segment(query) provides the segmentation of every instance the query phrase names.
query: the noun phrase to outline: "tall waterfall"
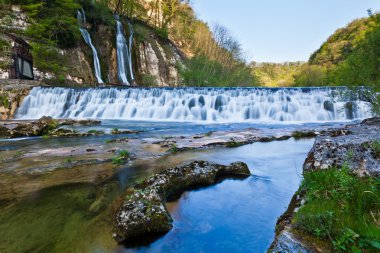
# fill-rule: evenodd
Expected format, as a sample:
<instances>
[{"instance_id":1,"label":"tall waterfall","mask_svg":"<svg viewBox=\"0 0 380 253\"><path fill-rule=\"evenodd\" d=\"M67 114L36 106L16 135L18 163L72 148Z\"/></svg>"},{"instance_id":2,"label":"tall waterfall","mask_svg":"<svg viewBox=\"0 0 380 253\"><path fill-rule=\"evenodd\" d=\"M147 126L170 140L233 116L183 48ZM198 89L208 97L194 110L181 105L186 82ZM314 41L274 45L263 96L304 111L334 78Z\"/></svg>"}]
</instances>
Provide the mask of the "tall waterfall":
<instances>
[{"instance_id":1,"label":"tall waterfall","mask_svg":"<svg viewBox=\"0 0 380 253\"><path fill-rule=\"evenodd\" d=\"M86 29L84 28L86 24L86 18L84 10L82 8L81 12L79 9L77 12L77 16L78 22L80 26L80 31L87 45L89 45L92 50L93 54L93 58L95 71L95 75L99 84L103 84L104 83L101 77L101 69L97 51L92 42L90 35Z\"/></svg>"},{"instance_id":2,"label":"tall waterfall","mask_svg":"<svg viewBox=\"0 0 380 253\"><path fill-rule=\"evenodd\" d=\"M133 74L132 59L132 47L134 32L132 24L128 21L128 25L130 33L128 44L124 35L122 23L118 20L118 16L116 16L117 30L116 38L117 48L117 57L118 73L119 79L122 83L126 85L130 85L128 78L127 71L130 77L130 81L133 82L135 78Z\"/></svg>"},{"instance_id":3,"label":"tall waterfall","mask_svg":"<svg viewBox=\"0 0 380 253\"><path fill-rule=\"evenodd\" d=\"M224 89L212 88L184 88L172 89L154 88L150 89L128 88L87 89L47 88L38 87L32 89L30 93L24 100L16 115L16 119L36 119L45 115L57 118L89 118L135 120L160 121L189 121L217 123L232 122L278 122L282 121L295 122L337 121L351 119L366 118L372 116L367 102L356 101L344 101L337 99L332 99L331 95L333 91L328 89L310 89L306 91L299 89L283 89L229 88Z\"/></svg>"}]
</instances>

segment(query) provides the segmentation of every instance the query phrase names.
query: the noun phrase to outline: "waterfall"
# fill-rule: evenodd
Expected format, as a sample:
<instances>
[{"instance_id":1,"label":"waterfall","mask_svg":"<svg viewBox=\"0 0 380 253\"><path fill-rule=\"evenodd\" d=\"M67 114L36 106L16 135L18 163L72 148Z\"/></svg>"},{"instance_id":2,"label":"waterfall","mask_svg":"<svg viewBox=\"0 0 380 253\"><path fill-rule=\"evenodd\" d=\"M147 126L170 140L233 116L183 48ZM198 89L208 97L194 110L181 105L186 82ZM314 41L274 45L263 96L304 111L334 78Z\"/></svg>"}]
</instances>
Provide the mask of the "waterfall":
<instances>
[{"instance_id":1,"label":"waterfall","mask_svg":"<svg viewBox=\"0 0 380 253\"><path fill-rule=\"evenodd\" d=\"M118 20L118 16L116 16L117 32L116 36L117 50L117 58L118 72L119 80L124 84L129 86L130 82L128 81L127 72L128 72L130 77L130 81L133 82L134 80L132 61L132 47L134 32L132 24L128 21L128 25L130 32L129 40L128 45L123 31L123 27L122 23Z\"/></svg>"},{"instance_id":2,"label":"waterfall","mask_svg":"<svg viewBox=\"0 0 380 253\"><path fill-rule=\"evenodd\" d=\"M339 121L372 117L370 107L368 103L360 101L352 101L341 99L333 99L331 95L334 91L329 89L271 89L249 88L177 88L173 89L155 88L150 89L132 88L77 89L61 88L49 88L37 87L32 89L29 95L25 98L16 115L16 119L36 119L44 116L51 116L55 118L89 118L135 120L156 121L187 121L215 123L262 122L306 122Z\"/></svg>"},{"instance_id":3,"label":"waterfall","mask_svg":"<svg viewBox=\"0 0 380 253\"><path fill-rule=\"evenodd\" d=\"M82 8L82 11L78 10L77 12L77 16L78 22L80 26L80 31L82 35L82 36L86 43L92 50L93 54L93 58L95 71L95 75L99 84L103 84L104 83L101 77L101 69L97 51L92 42L90 35L86 29L84 28L86 24L86 18L84 10Z\"/></svg>"}]
</instances>

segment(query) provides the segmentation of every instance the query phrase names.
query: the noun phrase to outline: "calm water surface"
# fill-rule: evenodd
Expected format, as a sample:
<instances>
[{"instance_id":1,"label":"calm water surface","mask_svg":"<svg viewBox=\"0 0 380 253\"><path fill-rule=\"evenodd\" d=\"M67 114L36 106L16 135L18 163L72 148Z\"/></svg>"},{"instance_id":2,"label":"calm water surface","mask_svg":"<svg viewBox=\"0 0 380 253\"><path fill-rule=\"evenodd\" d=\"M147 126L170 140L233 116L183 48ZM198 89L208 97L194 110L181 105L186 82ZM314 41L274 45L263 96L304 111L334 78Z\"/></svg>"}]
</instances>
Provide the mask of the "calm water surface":
<instances>
[{"instance_id":1,"label":"calm water surface","mask_svg":"<svg viewBox=\"0 0 380 253\"><path fill-rule=\"evenodd\" d=\"M174 229L160 239L148 246L131 249L120 248L118 252L261 252L265 252L274 238L274 231L276 220L286 209L292 196L298 188L301 179L302 165L307 154L313 144L313 140L305 140L299 141L289 140L280 142L262 143L257 143L233 149L223 149L199 152L194 152L191 156L185 155L191 160L201 159L226 164L237 161L242 161L248 164L253 176L244 180L226 180L218 185L184 193L177 202L167 204L174 218Z\"/></svg>"}]
</instances>

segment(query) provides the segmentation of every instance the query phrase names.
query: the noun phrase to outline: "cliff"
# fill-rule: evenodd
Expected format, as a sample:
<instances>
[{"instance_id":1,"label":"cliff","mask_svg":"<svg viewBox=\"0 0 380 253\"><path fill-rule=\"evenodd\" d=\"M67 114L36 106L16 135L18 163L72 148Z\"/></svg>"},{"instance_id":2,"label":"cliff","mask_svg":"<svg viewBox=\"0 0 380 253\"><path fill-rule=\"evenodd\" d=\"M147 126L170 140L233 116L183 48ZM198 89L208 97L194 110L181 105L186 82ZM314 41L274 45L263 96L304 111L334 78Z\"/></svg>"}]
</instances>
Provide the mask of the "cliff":
<instances>
[{"instance_id":1,"label":"cliff","mask_svg":"<svg viewBox=\"0 0 380 253\"><path fill-rule=\"evenodd\" d=\"M4 17L0 19L0 50L3 50L3 46L10 46L10 42L2 32L10 32L23 38L32 45L33 49L35 79L53 85L68 85L81 86L98 85L94 73L94 64L92 51L83 38L79 36L74 46L64 48L57 46L47 46L28 34L28 28L34 25L35 20L29 17L28 12L25 6L2 4ZM178 69L182 65L185 58L183 54L172 41L159 35L154 28L136 19L131 21L135 31L132 49L133 70L137 86L176 86L180 84L181 80ZM114 20L108 23L89 20L86 27L91 37L92 42L98 53L102 78L107 84L121 84L118 77L117 67L116 24ZM0 78L4 79L8 78L7 66L0 63ZM128 35L126 20L124 17L124 33ZM4 60L0 56L0 61Z\"/></svg>"}]
</instances>

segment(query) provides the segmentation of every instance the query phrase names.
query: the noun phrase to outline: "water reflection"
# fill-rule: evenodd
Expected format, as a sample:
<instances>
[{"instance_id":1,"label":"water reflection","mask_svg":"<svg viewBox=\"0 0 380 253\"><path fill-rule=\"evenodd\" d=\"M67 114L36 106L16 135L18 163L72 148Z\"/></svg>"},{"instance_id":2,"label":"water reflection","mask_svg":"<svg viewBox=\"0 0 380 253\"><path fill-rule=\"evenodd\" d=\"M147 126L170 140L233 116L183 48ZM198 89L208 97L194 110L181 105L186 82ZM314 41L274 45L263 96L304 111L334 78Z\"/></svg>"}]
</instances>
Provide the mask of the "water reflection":
<instances>
[{"instance_id":1,"label":"water reflection","mask_svg":"<svg viewBox=\"0 0 380 253\"><path fill-rule=\"evenodd\" d=\"M301 179L302 164L313 143L313 140L304 140L300 141L288 140L288 141L265 143L257 143L233 149L223 149L180 154L168 161L179 163L184 161L201 159L226 164L237 161L246 162L254 176L244 180L226 180L215 186L184 193L178 201L167 205L174 219L174 229L160 239L149 246L132 249L119 249L119 252L248 252L265 252L273 239L276 220L285 210L292 196L297 189Z\"/></svg>"}]
</instances>

